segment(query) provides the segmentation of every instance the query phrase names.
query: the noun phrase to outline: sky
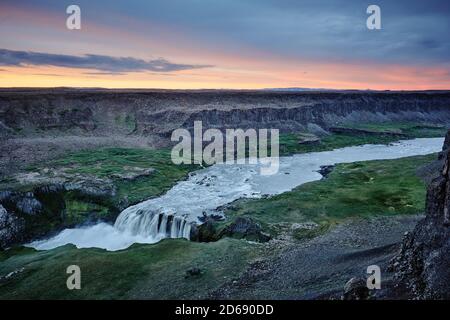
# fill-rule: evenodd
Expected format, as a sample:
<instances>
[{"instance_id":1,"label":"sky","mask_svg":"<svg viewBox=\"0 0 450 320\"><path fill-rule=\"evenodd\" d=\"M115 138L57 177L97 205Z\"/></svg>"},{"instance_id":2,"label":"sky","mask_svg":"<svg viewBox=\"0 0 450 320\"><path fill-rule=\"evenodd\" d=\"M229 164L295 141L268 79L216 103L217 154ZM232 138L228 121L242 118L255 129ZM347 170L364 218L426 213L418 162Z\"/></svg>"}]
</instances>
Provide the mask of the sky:
<instances>
[{"instance_id":1,"label":"sky","mask_svg":"<svg viewBox=\"0 0 450 320\"><path fill-rule=\"evenodd\" d=\"M0 0L0 87L60 87L151 88L184 89L250 89L298 87L309 88L398 90L450 89L450 0L368 0L171 0L31 0ZM75 4L81 8L81 30L69 30L66 26L66 7ZM368 5L377 4L381 10L381 30L369 30L366 25Z\"/></svg>"}]
</instances>

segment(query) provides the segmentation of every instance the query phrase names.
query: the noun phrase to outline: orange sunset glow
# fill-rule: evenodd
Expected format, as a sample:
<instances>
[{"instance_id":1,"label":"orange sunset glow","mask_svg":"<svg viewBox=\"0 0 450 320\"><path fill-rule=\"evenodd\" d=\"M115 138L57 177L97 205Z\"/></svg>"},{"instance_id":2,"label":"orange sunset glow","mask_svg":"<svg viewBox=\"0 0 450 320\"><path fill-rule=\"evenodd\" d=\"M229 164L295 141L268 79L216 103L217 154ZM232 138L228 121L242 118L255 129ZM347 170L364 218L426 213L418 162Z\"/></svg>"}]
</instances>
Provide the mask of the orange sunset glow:
<instances>
[{"instance_id":1,"label":"orange sunset glow","mask_svg":"<svg viewBox=\"0 0 450 320\"><path fill-rule=\"evenodd\" d=\"M8 1L0 5L1 37L0 56L0 87L71 87L209 89L227 88L234 89L253 89L295 87L312 88L398 90L449 89L450 77L447 53L437 52L447 45L447 40L436 49L434 41L425 39L423 43L432 43L433 48L412 52L407 38L420 38L414 29L406 36L403 29L395 25L397 30L387 22L385 29L373 32L365 29L365 12L340 11L347 19L332 20L334 12L322 12L312 17L305 17L300 10L297 16L305 18L291 21L278 20L281 12L274 12L273 16L266 16L264 5L251 16L247 15L230 17L230 22L213 20L221 16L212 8L203 8L205 12L188 12L182 21L165 16L161 19L155 11L168 10L163 4L153 6L138 2L130 8L124 9L125 4L121 2L101 9L84 1L80 2L82 25L81 30L68 30L65 23L67 16L64 5L45 1L41 3L24 1L19 3ZM118 65L118 60L127 58L153 63L162 59L165 64L163 69L124 67ZM102 59L118 59L106 68L92 62L85 66L79 63L79 59L91 55L102 56ZM279 27L264 29L262 17L267 17L269 23L278 23ZM242 25L242 35L232 22ZM39 59L33 56L23 60L24 54L38 55ZM60 63L71 59L75 62ZM398 42L396 32L402 40ZM333 29L325 28L328 23ZM304 36L308 31L310 38ZM399 22L405 17L399 16Z\"/></svg>"}]
</instances>

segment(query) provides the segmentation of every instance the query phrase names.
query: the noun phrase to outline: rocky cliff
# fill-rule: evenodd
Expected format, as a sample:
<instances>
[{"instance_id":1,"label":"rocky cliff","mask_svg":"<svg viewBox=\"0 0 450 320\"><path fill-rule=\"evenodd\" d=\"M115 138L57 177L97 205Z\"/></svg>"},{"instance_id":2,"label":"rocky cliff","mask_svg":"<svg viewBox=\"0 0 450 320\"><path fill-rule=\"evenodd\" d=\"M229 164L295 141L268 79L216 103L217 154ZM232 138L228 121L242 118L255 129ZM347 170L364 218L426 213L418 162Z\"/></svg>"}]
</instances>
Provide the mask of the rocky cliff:
<instances>
[{"instance_id":1,"label":"rocky cliff","mask_svg":"<svg viewBox=\"0 0 450 320\"><path fill-rule=\"evenodd\" d=\"M397 287L403 295L409 298L422 299L450 299L450 200L450 131L449 129L440 158L443 164L439 176L432 181L428 188L426 203L426 218L418 224L413 232L405 235L401 251L392 263L392 267L396 271Z\"/></svg>"},{"instance_id":2,"label":"rocky cliff","mask_svg":"<svg viewBox=\"0 0 450 320\"><path fill-rule=\"evenodd\" d=\"M315 124L325 128L344 122L411 121L426 121L434 123L450 123L450 92L445 91L427 92L371 92L361 91L321 92L218 91L121 90L32 89L2 89L0 93L0 137L15 135L24 136L42 136L55 134L104 135L116 134L121 135L133 134L168 138L172 130L180 127L191 128L195 120L202 120L205 127L228 128L241 128L254 127L277 128L283 131L304 129L309 124Z\"/></svg>"},{"instance_id":3,"label":"rocky cliff","mask_svg":"<svg viewBox=\"0 0 450 320\"><path fill-rule=\"evenodd\" d=\"M65 203L63 195L64 190L63 186L55 185L38 187L30 192L22 192L0 191L0 250L17 243L21 243L46 234L50 231L54 230L63 225L64 217Z\"/></svg>"}]
</instances>

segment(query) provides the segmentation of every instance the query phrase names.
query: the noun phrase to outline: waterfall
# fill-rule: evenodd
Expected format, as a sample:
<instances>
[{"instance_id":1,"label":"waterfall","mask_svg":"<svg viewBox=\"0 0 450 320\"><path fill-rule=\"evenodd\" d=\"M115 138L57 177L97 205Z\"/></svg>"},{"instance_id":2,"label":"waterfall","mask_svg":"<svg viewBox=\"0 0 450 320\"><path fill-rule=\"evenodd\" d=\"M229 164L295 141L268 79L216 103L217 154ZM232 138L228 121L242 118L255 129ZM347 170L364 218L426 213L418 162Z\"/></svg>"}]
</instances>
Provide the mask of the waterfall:
<instances>
[{"instance_id":1,"label":"waterfall","mask_svg":"<svg viewBox=\"0 0 450 320\"><path fill-rule=\"evenodd\" d=\"M119 230L134 235L138 235L144 237L149 237L154 239L173 238L183 238L190 239L191 225L192 223L182 216L149 209L142 208L138 206L133 206L124 210L118 217L115 223L114 227Z\"/></svg>"},{"instance_id":2,"label":"waterfall","mask_svg":"<svg viewBox=\"0 0 450 320\"><path fill-rule=\"evenodd\" d=\"M174 238L183 237L187 239L191 238L191 227L203 222L198 218L203 212L216 214L218 209L240 198L258 198L265 195L274 195L289 191L298 186L313 181L321 180L322 175L317 172L321 166L372 160L391 159L435 153L442 149L443 138L424 138L405 141L388 145L364 145L314 153L299 154L294 156L280 158L280 172L274 175L268 176L259 175L252 165L237 165L217 164L193 173L187 180L180 181L166 193L125 209L118 217L114 226L104 223L64 230L50 239L39 240L27 245L40 250L47 250L70 243L74 244L79 248L87 248L96 247L111 250L121 250L127 248L134 243L154 243L164 238Z\"/></svg>"}]
</instances>

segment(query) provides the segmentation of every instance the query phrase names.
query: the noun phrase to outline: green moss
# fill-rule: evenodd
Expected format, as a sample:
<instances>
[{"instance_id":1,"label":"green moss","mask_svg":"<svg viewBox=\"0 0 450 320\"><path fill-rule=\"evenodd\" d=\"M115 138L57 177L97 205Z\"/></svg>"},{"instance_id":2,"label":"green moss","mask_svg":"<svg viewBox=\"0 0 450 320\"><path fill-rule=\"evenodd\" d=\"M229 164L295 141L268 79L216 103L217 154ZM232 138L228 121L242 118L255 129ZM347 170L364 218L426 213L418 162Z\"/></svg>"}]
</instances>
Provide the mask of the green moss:
<instances>
[{"instance_id":1,"label":"green moss","mask_svg":"<svg viewBox=\"0 0 450 320\"><path fill-rule=\"evenodd\" d=\"M111 178L115 174L122 174L127 172L130 167L146 169L151 168L156 170L149 176L144 176L131 181L118 178L112 178L118 190L116 197L112 201L117 203L126 197L130 203L135 203L161 194L166 191L178 181L184 179L190 171L197 169L199 167L192 165L176 165L172 163L170 156L170 151L166 149L157 150L145 149L111 148L107 148L94 151L77 152L53 162L53 165L57 167L67 167L66 172L73 174L83 174L95 176L101 178Z\"/></svg>"},{"instance_id":2,"label":"green moss","mask_svg":"<svg viewBox=\"0 0 450 320\"><path fill-rule=\"evenodd\" d=\"M134 298L165 299L206 297L207 291L218 287L226 281L244 271L248 263L259 254L260 245L232 239L226 239L213 243L199 243L178 239L168 239L153 245L134 245L126 250L113 252L97 249L77 249L70 245L47 251L36 251L28 249L22 252L17 252L3 260L0 266L0 276L24 267L24 271L6 282L0 284L0 299L105 299ZM81 267L82 290L69 291L66 286L67 275L66 268L73 263ZM202 270L202 275L195 277L186 277L186 271L194 266Z\"/></svg>"},{"instance_id":3,"label":"green moss","mask_svg":"<svg viewBox=\"0 0 450 320\"><path fill-rule=\"evenodd\" d=\"M422 123L410 122L385 122L381 123L353 123L344 126L348 127L360 129L366 129L381 132L387 131L394 132L398 132L403 134L409 138L417 138L440 137L445 136L447 130L445 126L441 126L439 125Z\"/></svg>"},{"instance_id":4,"label":"green moss","mask_svg":"<svg viewBox=\"0 0 450 320\"><path fill-rule=\"evenodd\" d=\"M109 212L109 208L98 204L69 199L66 202L66 206L65 225L76 225L84 222L89 219L95 219L93 220L103 219L107 219Z\"/></svg>"},{"instance_id":5,"label":"green moss","mask_svg":"<svg viewBox=\"0 0 450 320\"><path fill-rule=\"evenodd\" d=\"M115 121L117 125L124 127L131 133L132 132L136 129L136 120L134 115L130 114L121 114L123 115L118 115L115 117Z\"/></svg>"},{"instance_id":6,"label":"green moss","mask_svg":"<svg viewBox=\"0 0 450 320\"><path fill-rule=\"evenodd\" d=\"M427 155L391 160L371 161L337 165L327 179L305 184L291 191L265 199L243 199L236 202L225 214L230 217L241 215L245 215L255 218L271 233L276 233L274 225L285 222L290 223L309 221L314 221L320 224L325 223L335 223L351 217L367 217L375 215L416 214L424 211L426 190L424 183L416 175L417 168L432 161L437 155Z\"/></svg>"},{"instance_id":7,"label":"green moss","mask_svg":"<svg viewBox=\"0 0 450 320\"><path fill-rule=\"evenodd\" d=\"M329 222L322 222L318 227L310 229L301 228L294 230L293 235L295 239L302 241L306 240L311 239L327 232L332 226L333 225Z\"/></svg>"},{"instance_id":8,"label":"green moss","mask_svg":"<svg viewBox=\"0 0 450 320\"><path fill-rule=\"evenodd\" d=\"M331 134L322 138L320 143L309 145L298 144L301 137L299 134L280 134L280 155L289 155L299 153L327 151L344 147L368 144L387 144L399 140L399 137L385 136L340 134Z\"/></svg>"},{"instance_id":9,"label":"green moss","mask_svg":"<svg viewBox=\"0 0 450 320\"><path fill-rule=\"evenodd\" d=\"M344 124L343 127L371 130L380 133L380 135L370 135L361 133L359 134L335 133L322 137L320 144L304 145L298 143L302 136L302 133L296 133L280 134L280 155L288 155L300 153L326 151L346 147L367 144L388 144L403 139L439 137L445 136L447 129L443 126L430 125L412 122L389 122L387 123L352 123ZM397 133L400 135L383 135L383 132Z\"/></svg>"}]
</instances>

